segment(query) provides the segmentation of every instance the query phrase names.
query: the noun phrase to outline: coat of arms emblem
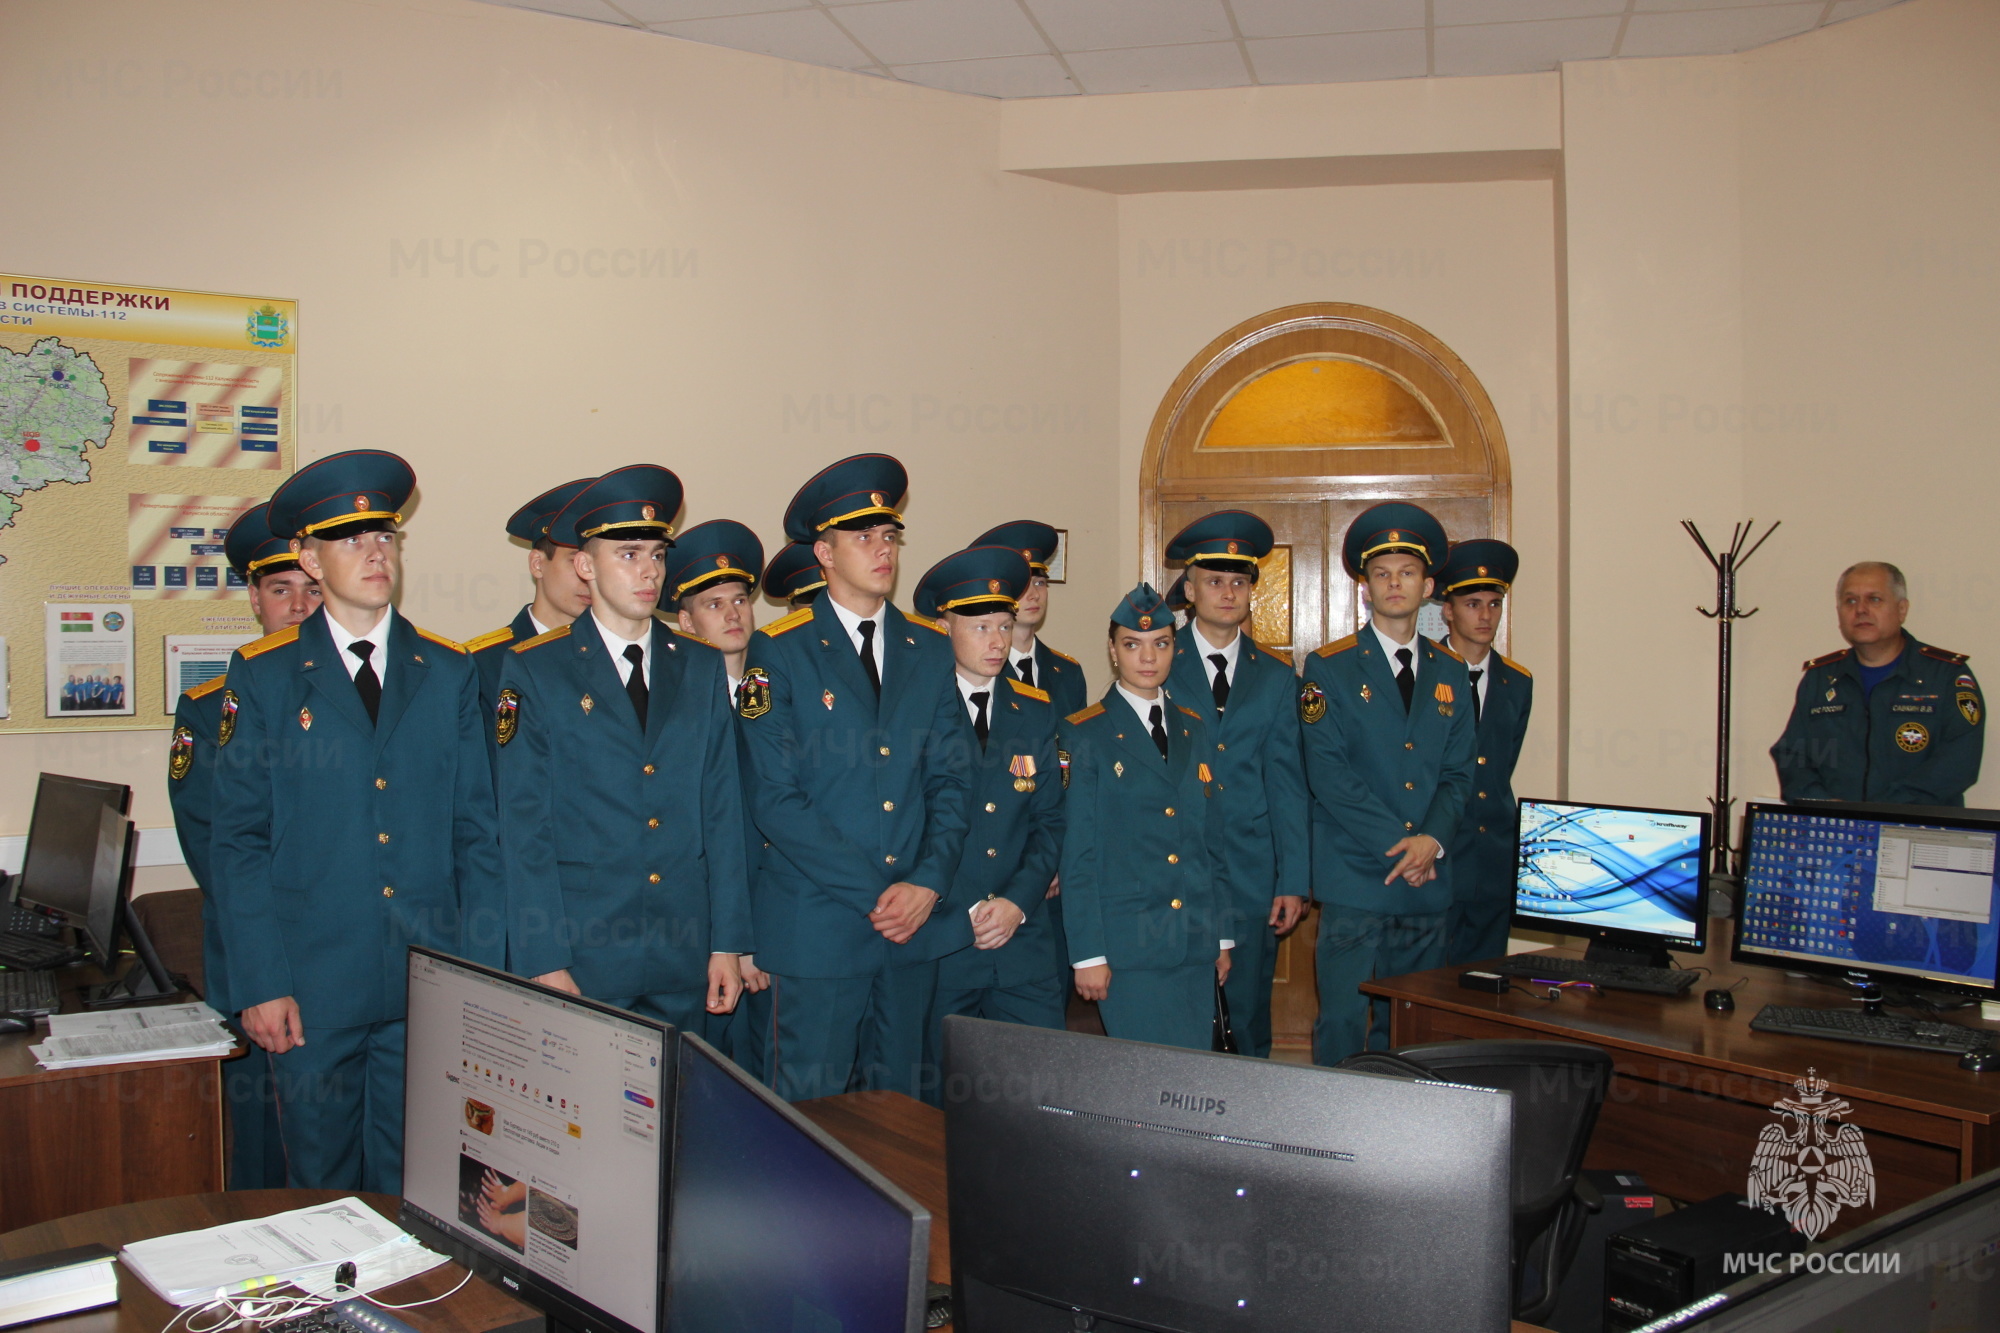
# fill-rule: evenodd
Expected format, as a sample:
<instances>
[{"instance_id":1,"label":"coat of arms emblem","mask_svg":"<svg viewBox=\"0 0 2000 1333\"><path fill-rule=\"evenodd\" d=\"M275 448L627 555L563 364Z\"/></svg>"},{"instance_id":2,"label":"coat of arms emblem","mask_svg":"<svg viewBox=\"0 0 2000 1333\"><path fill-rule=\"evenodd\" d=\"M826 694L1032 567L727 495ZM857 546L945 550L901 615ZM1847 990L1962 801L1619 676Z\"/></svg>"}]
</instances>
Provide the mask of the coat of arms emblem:
<instances>
[{"instance_id":1,"label":"coat of arms emblem","mask_svg":"<svg viewBox=\"0 0 2000 1333\"><path fill-rule=\"evenodd\" d=\"M1829 1083L1810 1070L1793 1083L1797 1096L1782 1097L1771 1106L1777 1120L1760 1131L1746 1190L1748 1204L1780 1211L1795 1230L1809 1239L1817 1239L1827 1230L1843 1208L1873 1206L1876 1178L1860 1127L1844 1121L1853 1108L1844 1098L1826 1096Z\"/></svg>"}]
</instances>

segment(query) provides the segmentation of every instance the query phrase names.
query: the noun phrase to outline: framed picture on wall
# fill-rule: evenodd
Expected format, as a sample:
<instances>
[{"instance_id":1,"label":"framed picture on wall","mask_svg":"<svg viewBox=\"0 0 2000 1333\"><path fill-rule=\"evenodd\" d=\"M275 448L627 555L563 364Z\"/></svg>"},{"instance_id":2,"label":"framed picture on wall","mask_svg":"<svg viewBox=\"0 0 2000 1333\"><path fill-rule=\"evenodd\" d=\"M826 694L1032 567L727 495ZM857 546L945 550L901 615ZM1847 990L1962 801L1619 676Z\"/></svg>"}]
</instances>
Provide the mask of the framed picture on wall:
<instances>
[{"instance_id":1,"label":"framed picture on wall","mask_svg":"<svg viewBox=\"0 0 2000 1333\"><path fill-rule=\"evenodd\" d=\"M1066 581L1067 530L1058 528L1056 532L1056 545L1048 563L1048 579L1051 584L1060 584Z\"/></svg>"}]
</instances>

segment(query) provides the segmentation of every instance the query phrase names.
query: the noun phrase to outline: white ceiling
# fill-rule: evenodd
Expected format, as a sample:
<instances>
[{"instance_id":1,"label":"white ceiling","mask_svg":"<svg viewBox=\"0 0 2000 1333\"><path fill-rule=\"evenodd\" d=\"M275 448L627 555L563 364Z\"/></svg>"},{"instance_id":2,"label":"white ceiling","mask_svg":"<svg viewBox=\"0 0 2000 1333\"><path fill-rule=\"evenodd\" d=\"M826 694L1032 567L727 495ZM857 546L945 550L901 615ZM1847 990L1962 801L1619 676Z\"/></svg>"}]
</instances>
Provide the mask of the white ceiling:
<instances>
[{"instance_id":1,"label":"white ceiling","mask_svg":"<svg viewBox=\"0 0 2000 1333\"><path fill-rule=\"evenodd\" d=\"M1728 54L1889 7L1901 0L487 0L960 92L1010 98L1546 71L1569 59Z\"/></svg>"}]
</instances>

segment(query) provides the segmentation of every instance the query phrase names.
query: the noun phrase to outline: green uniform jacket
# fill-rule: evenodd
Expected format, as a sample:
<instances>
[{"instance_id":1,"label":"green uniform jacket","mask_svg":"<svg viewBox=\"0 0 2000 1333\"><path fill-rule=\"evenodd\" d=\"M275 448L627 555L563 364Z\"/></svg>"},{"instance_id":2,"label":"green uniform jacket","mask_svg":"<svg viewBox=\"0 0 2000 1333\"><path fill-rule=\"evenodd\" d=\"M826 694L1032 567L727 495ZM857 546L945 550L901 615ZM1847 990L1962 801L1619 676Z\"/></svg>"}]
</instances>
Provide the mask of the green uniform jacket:
<instances>
[{"instance_id":1,"label":"green uniform jacket","mask_svg":"<svg viewBox=\"0 0 2000 1333\"><path fill-rule=\"evenodd\" d=\"M1217 783L1208 812L1209 844L1218 891L1238 916L1237 930L1265 929L1274 896L1310 897L1309 798L1306 787L1297 699L1298 679L1289 660L1242 635L1227 708L1217 717L1198 628L1179 633L1171 678L1175 700L1193 709L1203 720L1209 739L1206 755Z\"/></svg>"},{"instance_id":2,"label":"green uniform jacket","mask_svg":"<svg viewBox=\"0 0 2000 1333\"><path fill-rule=\"evenodd\" d=\"M1049 694L1055 717L1060 718L1084 708L1088 701L1087 685L1083 668L1077 660L1050 648L1037 638L1034 656L1035 686ZM1016 677L1011 649L1006 674L1011 678Z\"/></svg>"},{"instance_id":3,"label":"green uniform jacket","mask_svg":"<svg viewBox=\"0 0 2000 1333\"><path fill-rule=\"evenodd\" d=\"M185 862L202 893L204 1001L227 1017L236 1011L228 1004L227 971L220 922L212 888L210 849L214 811L217 739L227 676L218 676L182 694L176 706L174 732L170 746L168 794Z\"/></svg>"},{"instance_id":4,"label":"green uniform jacket","mask_svg":"<svg viewBox=\"0 0 2000 1333\"><path fill-rule=\"evenodd\" d=\"M465 646L478 676L480 702L484 716L493 718L503 664L510 648L536 636L538 632L525 605L508 625L466 641ZM493 728L487 727L488 754L497 766L498 757ZM495 773L496 791L498 780L496 766Z\"/></svg>"},{"instance_id":5,"label":"green uniform jacket","mask_svg":"<svg viewBox=\"0 0 2000 1333\"><path fill-rule=\"evenodd\" d=\"M1966 790L1978 780L1983 749L1983 699L1963 654L1928 646L1905 634L1905 648L1887 677L1866 695L1852 648L1806 662L1787 728L1772 749L1784 800L1837 800L1962 807Z\"/></svg>"},{"instance_id":6,"label":"green uniform jacket","mask_svg":"<svg viewBox=\"0 0 2000 1333\"><path fill-rule=\"evenodd\" d=\"M300 624L240 648L229 665L220 721L211 872L228 964L226 994L237 1010L289 995L295 997L308 1028L357 1026L399 1019L405 1014L408 945L422 944L495 966L504 958L504 889L492 779L474 669L461 645L420 631L395 613L381 656L383 692L374 724L338 655L322 608Z\"/></svg>"},{"instance_id":7,"label":"green uniform jacket","mask_svg":"<svg viewBox=\"0 0 2000 1333\"><path fill-rule=\"evenodd\" d=\"M499 790L508 879L508 966L518 975L537 976L566 967L585 996L613 999L703 990L711 952L751 952L743 802L735 721L726 690L722 655L712 645L653 621L649 649L647 724L643 730L596 621L588 612L571 625L515 645L507 652L498 694Z\"/></svg>"},{"instance_id":8,"label":"green uniform jacket","mask_svg":"<svg viewBox=\"0 0 2000 1333\"><path fill-rule=\"evenodd\" d=\"M1529 672L1510 660L1490 651L1485 664L1490 673L1485 704L1475 727L1476 751L1473 783L1455 838L1446 844L1448 856L1438 864L1441 879L1448 879L1456 902L1511 900L1514 894L1518 814L1512 778L1527 732L1532 704L1533 681Z\"/></svg>"},{"instance_id":9,"label":"green uniform jacket","mask_svg":"<svg viewBox=\"0 0 2000 1333\"><path fill-rule=\"evenodd\" d=\"M1448 852L1473 785L1475 739L1468 677L1463 662L1432 641L1418 636L1416 688L1407 714L1402 706L1392 663L1382 654L1379 637L1370 629L1324 646L1307 659L1300 697L1307 776L1313 799L1313 885L1320 902L1386 915L1419 915L1445 912L1452 892L1441 866L1439 878L1420 888L1382 882L1394 864L1386 849L1415 832L1431 836Z\"/></svg>"},{"instance_id":10,"label":"green uniform jacket","mask_svg":"<svg viewBox=\"0 0 2000 1333\"><path fill-rule=\"evenodd\" d=\"M1223 938L1222 905L1215 891L1207 842L1207 806L1214 779L1206 758L1213 748L1199 715L1163 696L1169 753L1163 761L1149 731L1114 685L1101 702L1066 718L1057 733L1065 772L1067 821L1061 863L1064 916L1071 963L1104 956L1115 973L1120 969L1166 969L1214 961Z\"/></svg>"}]
</instances>

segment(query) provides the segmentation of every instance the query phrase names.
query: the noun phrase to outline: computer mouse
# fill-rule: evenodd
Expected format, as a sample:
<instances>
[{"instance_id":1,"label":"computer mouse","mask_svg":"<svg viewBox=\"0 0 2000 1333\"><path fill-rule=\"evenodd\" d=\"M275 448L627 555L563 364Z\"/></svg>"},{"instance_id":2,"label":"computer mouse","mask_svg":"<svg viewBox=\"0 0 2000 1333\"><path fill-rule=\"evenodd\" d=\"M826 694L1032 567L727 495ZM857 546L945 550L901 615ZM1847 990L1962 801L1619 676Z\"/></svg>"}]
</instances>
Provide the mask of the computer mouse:
<instances>
[{"instance_id":1,"label":"computer mouse","mask_svg":"<svg viewBox=\"0 0 2000 1333\"><path fill-rule=\"evenodd\" d=\"M33 1032L36 1026L35 1019L31 1016L8 1012L0 1013L0 1034Z\"/></svg>"},{"instance_id":2,"label":"computer mouse","mask_svg":"<svg viewBox=\"0 0 2000 1333\"><path fill-rule=\"evenodd\" d=\"M1959 1068L1977 1073L2000 1071L2000 1049L1989 1048L1965 1052L1958 1061Z\"/></svg>"},{"instance_id":3,"label":"computer mouse","mask_svg":"<svg viewBox=\"0 0 2000 1333\"><path fill-rule=\"evenodd\" d=\"M1734 1011L1735 1001L1732 990L1720 988L1713 988L1704 992L1704 1004L1708 1009L1720 1012Z\"/></svg>"}]
</instances>

